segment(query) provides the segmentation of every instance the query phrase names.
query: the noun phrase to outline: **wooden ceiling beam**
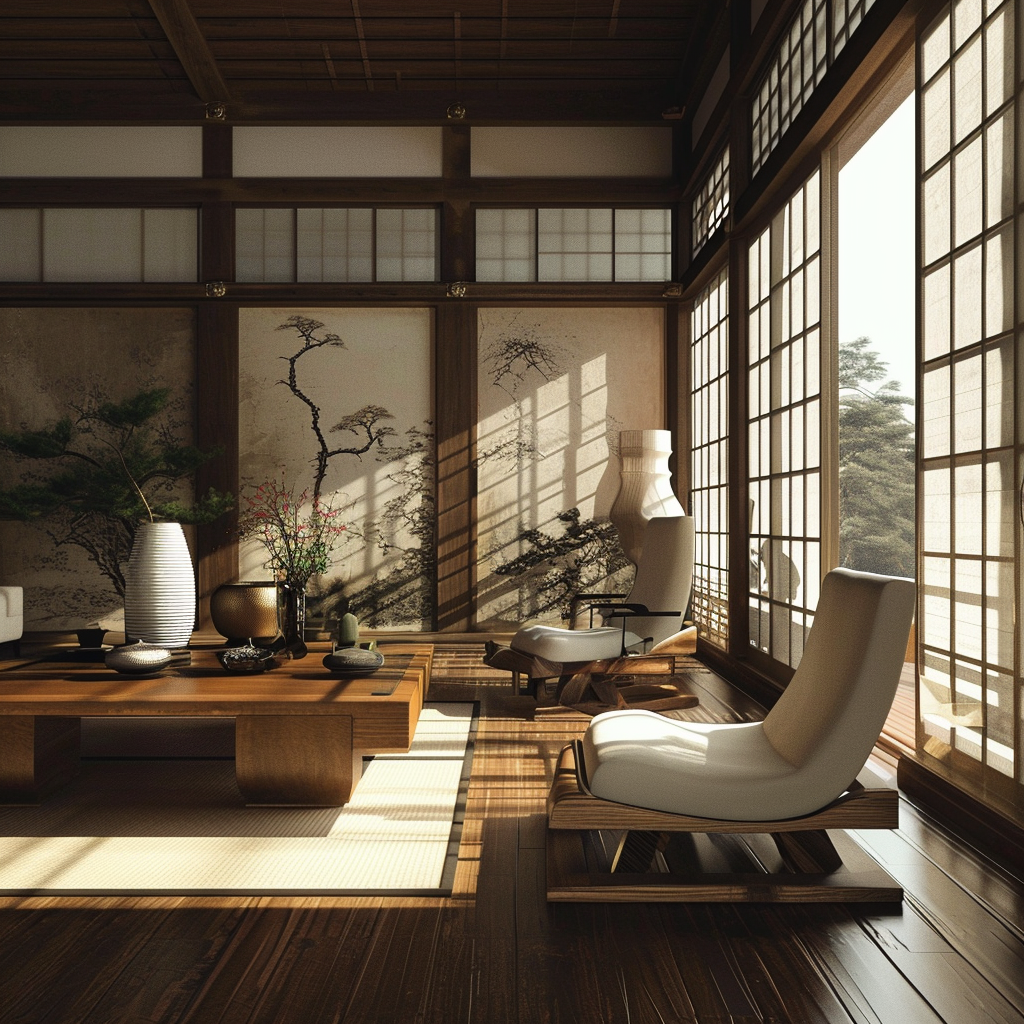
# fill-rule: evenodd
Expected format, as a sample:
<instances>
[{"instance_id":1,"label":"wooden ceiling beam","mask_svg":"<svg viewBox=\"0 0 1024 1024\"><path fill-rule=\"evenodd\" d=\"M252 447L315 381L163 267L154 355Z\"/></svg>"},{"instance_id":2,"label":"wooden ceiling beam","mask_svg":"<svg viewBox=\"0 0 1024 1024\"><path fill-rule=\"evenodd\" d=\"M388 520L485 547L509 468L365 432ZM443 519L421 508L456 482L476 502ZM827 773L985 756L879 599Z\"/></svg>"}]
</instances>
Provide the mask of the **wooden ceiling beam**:
<instances>
[{"instance_id":1,"label":"wooden ceiling beam","mask_svg":"<svg viewBox=\"0 0 1024 1024\"><path fill-rule=\"evenodd\" d=\"M211 51L186 0L148 0L149 5L155 14L198 97L206 103L224 103L234 99L223 77Z\"/></svg>"},{"instance_id":2,"label":"wooden ceiling beam","mask_svg":"<svg viewBox=\"0 0 1024 1024\"><path fill-rule=\"evenodd\" d=\"M318 204L369 204L403 202L434 204L446 201L494 203L620 204L664 204L678 201L681 189L671 178L480 178L452 180L437 178L362 178L18 178L0 179L0 203L14 202L32 207L58 204L133 205L165 204L198 205L202 203L225 202L260 205Z\"/></svg>"},{"instance_id":3,"label":"wooden ceiling beam","mask_svg":"<svg viewBox=\"0 0 1024 1024\"><path fill-rule=\"evenodd\" d=\"M195 124L206 121L206 104L189 94L174 91L175 83L153 80L132 82L129 89L123 81L40 84L39 80L11 80L0 91L0 124L90 123ZM445 124L452 94L442 89L396 87L391 83L373 92L338 88L338 81L325 78L320 92L302 89L266 91L261 83L249 88L237 81L224 123L243 124L275 123L284 124ZM616 125L661 124L668 90L648 83L611 83L606 79L600 87L549 89L510 88L473 90L464 83L460 98L467 109L466 124L597 124Z\"/></svg>"}]
</instances>

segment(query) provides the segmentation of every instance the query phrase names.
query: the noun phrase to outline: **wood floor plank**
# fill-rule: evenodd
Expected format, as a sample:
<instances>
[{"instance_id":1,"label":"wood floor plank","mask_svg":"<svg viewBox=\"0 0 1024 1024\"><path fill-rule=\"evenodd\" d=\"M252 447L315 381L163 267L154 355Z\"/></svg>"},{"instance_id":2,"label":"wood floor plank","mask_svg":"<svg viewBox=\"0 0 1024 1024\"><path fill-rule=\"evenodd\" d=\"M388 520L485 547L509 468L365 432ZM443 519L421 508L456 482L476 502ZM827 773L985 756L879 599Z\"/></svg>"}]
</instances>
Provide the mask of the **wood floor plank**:
<instances>
[{"instance_id":1,"label":"wood floor plank","mask_svg":"<svg viewBox=\"0 0 1024 1024\"><path fill-rule=\"evenodd\" d=\"M820 906L547 904L544 807L558 752L567 740L581 735L590 719L576 713L544 712L530 698L512 696L506 675L486 668L472 645L439 645L430 697L482 702L453 893L449 898L321 897L48 897L0 899L0 1024L305 1024L409 1021L418 1024L626 1024L787 1022L841 1024L1024 1024L1017 1007L1024 1004L1024 889L906 804L899 833L863 833L863 845L908 891L900 913L873 906ZM700 720L755 720L764 710L696 662L686 668L702 705L672 715Z\"/></svg>"},{"instance_id":2,"label":"wood floor plank","mask_svg":"<svg viewBox=\"0 0 1024 1024\"><path fill-rule=\"evenodd\" d=\"M904 799L901 806L901 824L898 835L909 843L915 853L922 855L969 892L991 912L998 916L1005 926L1024 938L1024 888L1001 868L997 867L942 828L940 824Z\"/></svg>"},{"instance_id":3,"label":"wood floor plank","mask_svg":"<svg viewBox=\"0 0 1024 1024\"><path fill-rule=\"evenodd\" d=\"M807 915L812 915L811 920L800 927L799 941L810 961L816 962L848 1012L856 1019L881 1024L941 1024L942 1019L932 1008L927 997L894 968L885 948L862 927L859 914L846 907L785 908L798 920L807 922ZM901 915L895 911L886 918L898 919Z\"/></svg>"},{"instance_id":4,"label":"wood floor plank","mask_svg":"<svg viewBox=\"0 0 1024 1024\"><path fill-rule=\"evenodd\" d=\"M69 1020L84 1021L105 994L120 987L126 963L149 947L153 935L165 917L164 913L134 914L129 911L55 911L47 914L46 921L3 951L4 981L0 987L0 1005L13 1021L19 1019L39 1024L64 1024ZM97 957L96 952L117 952L117 956Z\"/></svg>"},{"instance_id":5,"label":"wood floor plank","mask_svg":"<svg viewBox=\"0 0 1024 1024\"><path fill-rule=\"evenodd\" d=\"M1018 932L1008 927L984 908L973 895L931 861L922 856L897 832L875 834L858 832L857 839L871 851L911 893L908 903L937 936L949 945L949 956L956 955L965 963L964 974L977 974L1017 1006L1024 1006L1024 941Z\"/></svg>"}]
</instances>

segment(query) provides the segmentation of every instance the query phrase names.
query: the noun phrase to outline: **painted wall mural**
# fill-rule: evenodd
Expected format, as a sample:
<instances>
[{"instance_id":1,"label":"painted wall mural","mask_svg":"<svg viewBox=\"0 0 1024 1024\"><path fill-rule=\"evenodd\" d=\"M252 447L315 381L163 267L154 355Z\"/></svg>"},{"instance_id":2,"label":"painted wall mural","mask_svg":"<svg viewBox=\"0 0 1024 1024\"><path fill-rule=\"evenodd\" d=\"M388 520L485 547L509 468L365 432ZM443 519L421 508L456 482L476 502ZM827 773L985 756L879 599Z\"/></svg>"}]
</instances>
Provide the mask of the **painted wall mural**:
<instances>
[{"instance_id":1,"label":"painted wall mural","mask_svg":"<svg viewBox=\"0 0 1024 1024\"><path fill-rule=\"evenodd\" d=\"M478 318L478 411L477 434L478 492L478 627L504 629L528 619L558 622L567 611L571 595L582 591L627 589L634 570L624 556L608 514L619 486L618 433L624 429L655 429L665 427L664 319L661 308L556 309L481 309Z\"/></svg>"},{"instance_id":2,"label":"painted wall mural","mask_svg":"<svg viewBox=\"0 0 1024 1024\"><path fill-rule=\"evenodd\" d=\"M247 308L240 310L240 476L243 498L266 479L276 480L295 492L318 493L345 526L330 555L330 568L312 580L307 593L307 619L331 630L339 615L350 609L366 627L428 630L433 626L436 572L432 380L433 315L430 309L313 309ZM264 547L251 538L240 545L239 579L268 579Z\"/></svg>"},{"instance_id":3,"label":"painted wall mural","mask_svg":"<svg viewBox=\"0 0 1024 1024\"><path fill-rule=\"evenodd\" d=\"M82 449L89 450L89 431L97 425L81 418L104 403L120 403L149 389L169 389L166 405L151 420L157 443L188 444L193 440L194 404L195 321L193 309L87 308L0 308L0 354L5 371L0 377L0 430L5 432L40 431L66 418L73 424ZM116 587L116 567L111 560L120 541L106 544L96 533L103 525L87 516L60 513L25 522L0 520L0 581L24 586L26 630L73 630L96 625L115 630L123 629L123 604ZM0 489L9 492L24 483L46 480L52 471L46 460L18 459L0 451ZM191 486L180 480L170 489L157 488L158 498L191 501Z\"/></svg>"}]
</instances>

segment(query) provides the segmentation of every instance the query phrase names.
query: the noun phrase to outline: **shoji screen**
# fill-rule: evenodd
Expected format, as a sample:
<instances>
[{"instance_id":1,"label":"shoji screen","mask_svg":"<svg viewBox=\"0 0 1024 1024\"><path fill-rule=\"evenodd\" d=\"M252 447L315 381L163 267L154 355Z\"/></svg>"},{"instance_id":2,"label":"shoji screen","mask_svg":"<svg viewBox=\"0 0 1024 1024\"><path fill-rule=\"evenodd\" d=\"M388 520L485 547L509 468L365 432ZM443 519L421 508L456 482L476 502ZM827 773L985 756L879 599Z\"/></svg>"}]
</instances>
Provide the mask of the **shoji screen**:
<instances>
[{"instance_id":1,"label":"shoji screen","mask_svg":"<svg viewBox=\"0 0 1024 1024\"><path fill-rule=\"evenodd\" d=\"M694 620L702 637L724 650L728 637L728 382L728 272L723 270L697 298L691 316L691 510L696 526L696 552L692 594Z\"/></svg>"},{"instance_id":2,"label":"shoji screen","mask_svg":"<svg viewBox=\"0 0 1024 1024\"><path fill-rule=\"evenodd\" d=\"M781 663L795 667L799 663L819 593L821 567L820 368L820 173L816 171L781 209L749 249L748 336L748 465L750 486L749 643Z\"/></svg>"},{"instance_id":3,"label":"shoji screen","mask_svg":"<svg viewBox=\"0 0 1024 1024\"><path fill-rule=\"evenodd\" d=\"M921 394L919 490L921 494L920 720L917 747L968 773L1019 779L1019 661L1014 642L1017 511L1015 472L1021 438L1015 434L1015 393L1020 376L1015 341L1015 247L1016 227L1014 109L1019 83L1015 76L1015 3L977 0L950 5L922 36L919 53L921 252Z\"/></svg>"}]
</instances>

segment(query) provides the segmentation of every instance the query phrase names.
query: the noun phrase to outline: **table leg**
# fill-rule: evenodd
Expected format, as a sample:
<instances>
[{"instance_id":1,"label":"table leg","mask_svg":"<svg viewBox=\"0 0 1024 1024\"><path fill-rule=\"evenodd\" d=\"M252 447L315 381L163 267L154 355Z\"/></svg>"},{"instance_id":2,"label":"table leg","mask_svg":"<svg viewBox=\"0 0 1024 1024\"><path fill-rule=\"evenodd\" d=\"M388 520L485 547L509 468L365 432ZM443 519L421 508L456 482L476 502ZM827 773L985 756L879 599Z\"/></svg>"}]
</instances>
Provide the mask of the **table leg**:
<instances>
[{"instance_id":1,"label":"table leg","mask_svg":"<svg viewBox=\"0 0 1024 1024\"><path fill-rule=\"evenodd\" d=\"M80 742L80 719L69 717L18 715L5 715L0 720L0 802L36 802L78 774Z\"/></svg>"},{"instance_id":2,"label":"table leg","mask_svg":"<svg viewBox=\"0 0 1024 1024\"><path fill-rule=\"evenodd\" d=\"M340 806L347 802L361 774L362 761L361 752L352 749L352 717L338 715L241 715L236 718L236 780L246 804L254 805Z\"/></svg>"}]
</instances>

